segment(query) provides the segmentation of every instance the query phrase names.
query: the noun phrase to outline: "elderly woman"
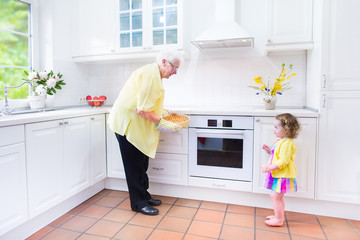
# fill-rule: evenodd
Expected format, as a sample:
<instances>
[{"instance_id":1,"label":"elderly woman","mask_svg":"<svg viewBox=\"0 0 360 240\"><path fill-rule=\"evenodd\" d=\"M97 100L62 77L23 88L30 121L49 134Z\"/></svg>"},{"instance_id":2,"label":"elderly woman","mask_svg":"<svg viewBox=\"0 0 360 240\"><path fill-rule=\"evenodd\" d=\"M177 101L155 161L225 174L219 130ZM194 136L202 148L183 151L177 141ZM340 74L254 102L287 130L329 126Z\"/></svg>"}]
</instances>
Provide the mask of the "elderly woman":
<instances>
[{"instance_id":1,"label":"elderly woman","mask_svg":"<svg viewBox=\"0 0 360 240\"><path fill-rule=\"evenodd\" d=\"M173 50L164 50L157 56L156 63L146 65L134 71L125 84L114 104L110 113L108 122L110 129L114 131L118 140L123 162L132 210L148 215L156 215L160 212L154 206L162 204L161 200L153 199L147 190L149 186L147 171L150 157L154 159L159 140L159 131L164 123L168 129L170 124L162 119L164 98L164 89L162 79L167 79L174 74L176 74L183 58L180 52ZM182 128L173 124L174 131L178 131Z\"/></svg>"}]
</instances>

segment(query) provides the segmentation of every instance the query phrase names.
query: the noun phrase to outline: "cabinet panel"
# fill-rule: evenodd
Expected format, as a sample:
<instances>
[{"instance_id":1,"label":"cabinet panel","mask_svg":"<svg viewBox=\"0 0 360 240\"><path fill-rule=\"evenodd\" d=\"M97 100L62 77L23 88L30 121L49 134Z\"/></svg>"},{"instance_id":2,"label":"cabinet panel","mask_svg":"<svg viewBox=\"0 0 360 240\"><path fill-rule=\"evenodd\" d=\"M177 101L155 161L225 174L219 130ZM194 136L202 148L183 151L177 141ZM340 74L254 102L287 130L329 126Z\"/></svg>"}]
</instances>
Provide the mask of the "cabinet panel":
<instances>
[{"instance_id":1,"label":"cabinet panel","mask_svg":"<svg viewBox=\"0 0 360 240\"><path fill-rule=\"evenodd\" d=\"M0 147L0 188L3 196L0 199L0 236L26 221L28 220L27 196L25 152L25 147L23 142L21 143ZM23 126L19 129L24 129ZM2 128L0 132L3 133Z\"/></svg>"},{"instance_id":2,"label":"cabinet panel","mask_svg":"<svg viewBox=\"0 0 360 240\"><path fill-rule=\"evenodd\" d=\"M25 125L26 133L26 146L27 168L28 187L29 207L29 216L32 218L54 206L62 201L63 197L63 140L62 127L60 127L61 121L50 121L48 122L29 124Z\"/></svg>"},{"instance_id":3,"label":"cabinet panel","mask_svg":"<svg viewBox=\"0 0 360 240\"><path fill-rule=\"evenodd\" d=\"M149 167L147 172L149 177L150 182L155 182L171 184L182 184L186 185L188 176L187 169L187 165L188 160L187 155L173 154L157 153L155 159L149 159Z\"/></svg>"},{"instance_id":4,"label":"cabinet panel","mask_svg":"<svg viewBox=\"0 0 360 240\"><path fill-rule=\"evenodd\" d=\"M92 185L105 178L106 178L106 149L105 116L104 114L100 115L90 116L90 132L91 146L90 144L91 150L91 169L92 175L91 177L92 181Z\"/></svg>"},{"instance_id":5,"label":"cabinet panel","mask_svg":"<svg viewBox=\"0 0 360 240\"><path fill-rule=\"evenodd\" d=\"M63 148L64 160L63 158L64 165L65 195L66 197L71 196L90 186L90 161L91 157L90 146L89 117L81 117L79 118L73 118L65 120L65 124L63 128L63 142L64 150Z\"/></svg>"},{"instance_id":6,"label":"cabinet panel","mask_svg":"<svg viewBox=\"0 0 360 240\"><path fill-rule=\"evenodd\" d=\"M328 200L360 204L360 188L357 187L360 180L360 167L359 154L360 156L359 144L360 126L358 122L360 105L360 92L349 91L324 93L325 100L325 104L321 110L320 122L319 151L319 159L317 175L317 198L323 200Z\"/></svg>"},{"instance_id":7,"label":"cabinet panel","mask_svg":"<svg viewBox=\"0 0 360 240\"><path fill-rule=\"evenodd\" d=\"M298 192L291 194L286 195L291 196L309 198L314 198L315 178L315 168L316 146L316 138L317 120L314 118L298 118L302 128L299 136L294 140L297 148L295 165L296 164L298 172L297 173ZM269 190L265 189L263 185L266 174L262 173L260 169L260 165L267 163L269 159L270 155L265 152L262 148L263 143L264 144L270 145L276 141L276 137L273 133L273 117L255 117L254 142L254 172L253 192L264 193L269 193Z\"/></svg>"},{"instance_id":8,"label":"cabinet panel","mask_svg":"<svg viewBox=\"0 0 360 240\"><path fill-rule=\"evenodd\" d=\"M357 58L360 54L360 47L359 43L360 39L360 28L355 27L351 27L351 29L344 28L344 26L352 26L356 23L360 22L360 15L356 13L360 7L360 1L344 0L331 0L323 2L325 11L324 16L324 32L323 41L324 55L322 59L324 66L323 73L325 77L322 85L325 90L360 90L360 63Z\"/></svg>"},{"instance_id":9,"label":"cabinet panel","mask_svg":"<svg viewBox=\"0 0 360 240\"><path fill-rule=\"evenodd\" d=\"M189 153L188 152L188 129L186 128L179 132L175 133L171 133L161 132L160 135L159 144L157 150L157 152L162 153L185 154Z\"/></svg>"}]
</instances>

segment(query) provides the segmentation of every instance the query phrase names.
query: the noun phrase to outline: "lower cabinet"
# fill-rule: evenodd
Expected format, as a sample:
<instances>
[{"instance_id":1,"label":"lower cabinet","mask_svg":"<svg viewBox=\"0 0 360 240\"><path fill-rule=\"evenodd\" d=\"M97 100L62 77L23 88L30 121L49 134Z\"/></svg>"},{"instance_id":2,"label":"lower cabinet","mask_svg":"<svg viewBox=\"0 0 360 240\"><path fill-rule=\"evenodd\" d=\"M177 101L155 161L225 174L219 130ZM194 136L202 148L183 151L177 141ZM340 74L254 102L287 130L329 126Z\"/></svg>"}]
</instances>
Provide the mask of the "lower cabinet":
<instances>
[{"instance_id":1,"label":"lower cabinet","mask_svg":"<svg viewBox=\"0 0 360 240\"><path fill-rule=\"evenodd\" d=\"M0 128L0 136L2 136L0 140L0 188L1 192L0 205L0 236L18 226L28 220L27 203L26 167L25 155L24 132L24 125L23 125Z\"/></svg>"},{"instance_id":2,"label":"lower cabinet","mask_svg":"<svg viewBox=\"0 0 360 240\"><path fill-rule=\"evenodd\" d=\"M301 131L299 135L295 140L295 143L297 148L295 165L296 164L298 172L296 177L298 186L298 192L291 194L286 195L313 199L315 196L315 170L316 148L316 140L317 136L316 132L317 126L317 118L298 118L301 125ZM254 146L258 146L254 150L253 186L253 192L262 193L269 193L269 190L263 187L264 181L266 174L262 173L260 169L260 165L267 163L269 159L269 155L262 149L262 145L265 144L270 145L276 141L276 137L273 133L273 123L274 117L255 117L254 134Z\"/></svg>"},{"instance_id":3,"label":"lower cabinet","mask_svg":"<svg viewBox=\"0 0 360 240\"><path fill-rule=\"evenodd\" d=\"M29 209L29 217L32 218L40 214L68 198L78 193L106 176L105 166L106 165L104 124L101 128L96 121L90 119L98 117L90 116L79 117L29 124L25 124L26 140L27 174L28 183ZM104 123L104 119L100 118L100 122ZM91 146L96 144L96 150Z\"/></svg>"}]
</instances>

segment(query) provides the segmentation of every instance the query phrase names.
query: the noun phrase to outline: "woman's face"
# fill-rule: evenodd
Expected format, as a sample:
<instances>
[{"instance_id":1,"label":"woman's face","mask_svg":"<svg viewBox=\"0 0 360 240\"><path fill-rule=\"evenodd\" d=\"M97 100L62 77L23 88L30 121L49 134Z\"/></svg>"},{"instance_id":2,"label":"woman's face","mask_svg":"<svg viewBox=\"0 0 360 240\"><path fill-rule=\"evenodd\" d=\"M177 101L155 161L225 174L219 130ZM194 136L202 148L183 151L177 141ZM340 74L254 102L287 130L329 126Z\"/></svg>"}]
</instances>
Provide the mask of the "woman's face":
<instances>
[{"instance_id":1,"label":"woman's face","mask_svg":"<svg viewBox=\"0 0 360 240\"><path fill-rule=\"evenodd\" d=\"M274 123L274 133L276 137L281 138L285 137L285 131L281 123L278 119L275 119L273 125Z\"/></svg>"},{"instance_id":2,"label":"woman's face","mask_svg":"<svg viewBox=\"0 0 360 240\"><path fill-rule=\"evenodd\" d=\"M177 69L178 69L180 65L180 61L178 60L176 60L172 62L166 61L168 60L163 59L162 64L162 68L160 68L161 73L161 77L166 79L173 75L177 73Z\"/></svg>"}]
</instances>

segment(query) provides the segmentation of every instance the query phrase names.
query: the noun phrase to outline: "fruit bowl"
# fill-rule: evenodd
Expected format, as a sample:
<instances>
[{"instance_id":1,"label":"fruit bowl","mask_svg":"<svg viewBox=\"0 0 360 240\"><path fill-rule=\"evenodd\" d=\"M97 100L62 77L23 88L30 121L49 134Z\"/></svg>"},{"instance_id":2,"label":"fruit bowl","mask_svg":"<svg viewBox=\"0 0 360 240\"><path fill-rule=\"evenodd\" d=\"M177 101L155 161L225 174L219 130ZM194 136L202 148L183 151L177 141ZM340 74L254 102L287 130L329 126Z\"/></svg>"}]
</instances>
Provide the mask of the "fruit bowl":
<instances>
[{"instance_id":1,"label":"fruit bowl","mask_svg":"<svg viewBox=\"0 0 360 240\"><path fill-rule=\"evenodd\" d=\"M106 100L101 100L97 99L99 100L87 100L89 106L94 107L99 107L103 106L106 102Z\"/></svg>"}]
</instances>

